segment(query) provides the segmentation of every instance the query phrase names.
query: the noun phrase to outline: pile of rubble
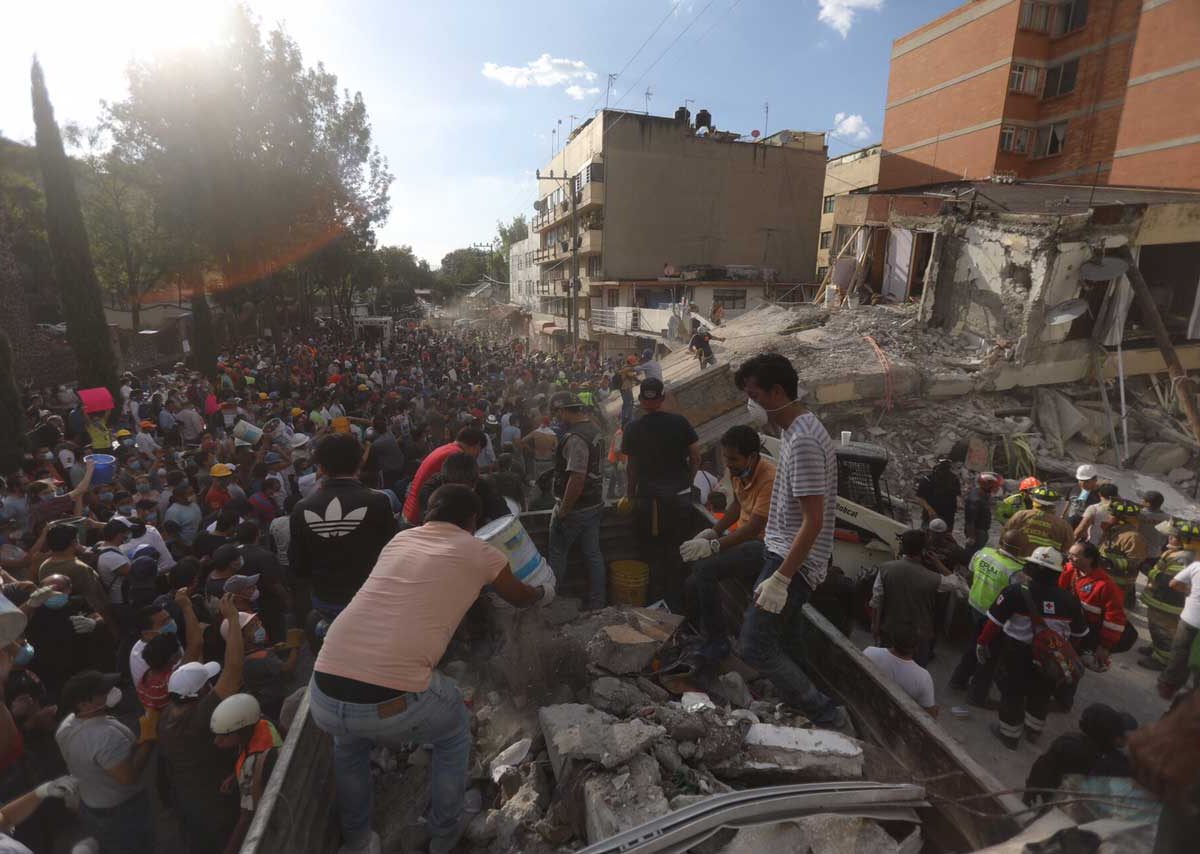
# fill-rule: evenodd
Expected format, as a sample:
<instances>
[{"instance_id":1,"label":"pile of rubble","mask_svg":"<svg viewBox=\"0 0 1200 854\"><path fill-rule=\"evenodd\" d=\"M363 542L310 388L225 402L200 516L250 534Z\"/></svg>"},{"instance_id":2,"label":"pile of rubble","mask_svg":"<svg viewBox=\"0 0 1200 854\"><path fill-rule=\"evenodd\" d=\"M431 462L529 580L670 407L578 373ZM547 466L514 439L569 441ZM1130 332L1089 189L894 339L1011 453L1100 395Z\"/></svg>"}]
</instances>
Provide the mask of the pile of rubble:
<instances>
[{"instance_id":1,"label":"pile of rubble","mask_svg":"<svg viewBox=\"0 0 1200 854\"><path fill-rule=\"evenodd\" d=\"M615 607L579 616L577 600L561 599L532 614L544 630L540 656L518 685L511 681L525 652L500 649L482 664L451 660L444 669L458 681L474 712L475 739L468 807L474 811L463 844L478 852L551 852L589 845L720 793L764 784L862 779L866 754L863 743L840 732L812 729L807 721L772 698L768 682L732 668L707 683L708 692L692 690L687 678L672 678L672 660L681 649L674 635L683 619L660 609ZM406 751L377 750L373 758L377 776L376 826L383 827L384 850L410 850L427 798L429 750L417 745ZM871 851L898 851L900 846L883 828L863 819L817 816L780 826L770 833L809 838L873 839ZM725 831L705 845L704 851L755 851L763 830ZM842 846L818 850L867 850Z\"/></svg>"}]
</instances>

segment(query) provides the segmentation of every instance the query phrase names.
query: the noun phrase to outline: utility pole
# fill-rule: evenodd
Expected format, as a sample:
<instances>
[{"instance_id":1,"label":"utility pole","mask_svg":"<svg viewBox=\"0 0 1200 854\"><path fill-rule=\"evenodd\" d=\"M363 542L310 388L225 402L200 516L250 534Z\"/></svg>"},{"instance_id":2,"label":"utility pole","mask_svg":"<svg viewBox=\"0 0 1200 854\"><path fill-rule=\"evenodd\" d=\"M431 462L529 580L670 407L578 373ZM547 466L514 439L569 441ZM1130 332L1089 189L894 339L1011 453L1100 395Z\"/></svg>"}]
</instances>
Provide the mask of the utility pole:
<instances>
[{"instance_id":1,"label":"utility pole","mask_svg":"<svg viewBox=\"0 0 1200 854\"><path fill-rule=\"evenodd\" d=\"M653 92L652 87L647 87L647 88L644 94L645 102L645 111L648 116L650 113L650 103Z\"/></svg>"},{"instance_id":2,"label":"utility pole","mask_svg":"<svg viewBox=\"0 0 1200 854\"><path fill-rule=\"evenodd\" d=\"M573 353L578 349L579 337L579 319L577 315L579 282L579 263L578 252L580 239L578 234L577 215L577 198L575 188L575 179L567 175L567 185L571 203L571 225L570 229L571 241L571 276L569 284L569 311L572 322L571 332Z\"/></svg>"},{"instance_id":3,"label":"utility pole","mask_svg":"<svg viewBox=\"0 0 1200 854\"><path fill-rule=\"evenodd\" d=\"M769 103L765 101L763 105L764 113L764 126L762 132L763 139L768 136L769 120Z\"/></svg>"}]
</instances>

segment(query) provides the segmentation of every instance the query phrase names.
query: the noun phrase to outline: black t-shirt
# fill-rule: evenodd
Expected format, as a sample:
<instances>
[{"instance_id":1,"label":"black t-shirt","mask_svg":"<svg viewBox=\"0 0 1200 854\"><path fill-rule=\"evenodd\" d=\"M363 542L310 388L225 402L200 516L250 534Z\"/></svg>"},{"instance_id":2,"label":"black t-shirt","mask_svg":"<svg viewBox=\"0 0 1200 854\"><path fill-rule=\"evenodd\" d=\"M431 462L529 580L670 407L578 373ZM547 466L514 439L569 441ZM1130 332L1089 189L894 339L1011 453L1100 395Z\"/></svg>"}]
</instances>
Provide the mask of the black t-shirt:
<instances>
[{"instance_id":1,"label":"black t-shirt","mask_svg":"<svg viewBox=\"0 0 1200 854\"><path fill-rule=\"evenodd\" d=\"M961 492L961 486L958 478L952 475L942 476L931 473L921 477L918 482L916 494L930 505L941 519L945 521L950 529L954 528L958 499ZM930 520L925 518L925 523Z\"/></svg>"},{"instance_id":2,"label":"black t-shirt","mask_svg":"<svg viewBox=\"0 0 1200 854\"><path fill-rule=\"evenodd\" d=\"M223 536L214 532L201 530L194 540L193 547L193 552L196 557L202 559L210 557L220 546L235 542L232 538Z\"/></svg>"},{"instance_id":3,"label":"black t-shirt","mask_svg":"<svg viewBox=\"0 0 1200 854\"><path fill-rule=\"evenodd\" d=\"M712 351L710 342L712 337L706 333L695 333L692 337L689 343L689 347L701 350L707 356L712 356Z\"/></svg>"},{"instance_id":4,"label":"black t-shirt","mask_svg":"<svg viewBox=\"0 0 1200 854\"><path fill-rule=\"evenodd\" d=\"M638 482L638 495L642 497L666 497L690 489L692 480L688 447L698 441L698 436L688 420L678 413L648 412L628 425L624 431L621 452L628 455L637 464Z\"/></svg>"},{"instance_id":5,"label":"black t-shirt","mask_svg":"<svg viewBox=\"0 0 1200 854\"><path fill-rule=\"evenodd\" d=\"M233 771L237 751L226 751L215 746L210 727L212 713L222 698L214 691L210 691L199 700L180 703L171 702L162 710L158 725L158 751L165 763L170 786L175 798L188 801L191 809L204 814L214 826L214 836L226 837L236 823L239 812L236 789L228 794L220 793L221 784Z\"/></svg>"}]
</instances>

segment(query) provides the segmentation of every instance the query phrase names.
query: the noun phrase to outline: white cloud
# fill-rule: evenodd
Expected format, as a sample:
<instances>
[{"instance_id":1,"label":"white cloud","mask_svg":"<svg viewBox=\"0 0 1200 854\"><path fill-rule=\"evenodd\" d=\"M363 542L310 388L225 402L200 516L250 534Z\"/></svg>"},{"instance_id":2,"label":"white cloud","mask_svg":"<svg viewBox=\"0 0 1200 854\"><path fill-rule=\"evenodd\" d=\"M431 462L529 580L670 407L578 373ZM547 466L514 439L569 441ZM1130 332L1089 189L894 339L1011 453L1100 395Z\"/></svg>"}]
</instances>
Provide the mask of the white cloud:
<instances>
[{"instance_id":1,"label":"white cloud","mask_svg":"<svg viewBox=\"0 0 1200 854\"><path fill-rule=\"evenodd\" d=\"M598 93L600 89L579 85L593 82L597 76L584 61L553 57L545 53L522 66L504 66L489 62L485 63L482 69L483 76L497 81L506 86L522 89L532 87L548 88L562 86L567 95L577 100Z\"/></svg>"},{"instance_id":2,"label":"white cloud","mask_svg":"<svg viewBox=\"0 0 1200 854\"><path fill-rule=\"evenodd\" d=\"M857 16L860 11L879 11L882 7L885 0L818 0L819 8L818 20L840 33L842 37L846 38Z\"/></svg>"},{"instance_id":3,"label":"white cloud","mask_svg":"<svg viewBox=\"0 0 1200 854\"><path fill-rule=\"evenodd\" d=\"M847 114L841 111L835 115L833 133L842 138L858 142L865 141L871 136L872 131L860 114Z\"/></svg>"},{"instance_id":4,"label":"white cloud","mask_svg":"<svg viewBox=\"0 0 1200 854\"><path fill-rule=\"evenodd\" d=\"M585 88L578 85L571 85L563 91L574 100L582 100L587 97L599 94L600 90L598 87L593 87Z\"/></svg>"}]
</instances>

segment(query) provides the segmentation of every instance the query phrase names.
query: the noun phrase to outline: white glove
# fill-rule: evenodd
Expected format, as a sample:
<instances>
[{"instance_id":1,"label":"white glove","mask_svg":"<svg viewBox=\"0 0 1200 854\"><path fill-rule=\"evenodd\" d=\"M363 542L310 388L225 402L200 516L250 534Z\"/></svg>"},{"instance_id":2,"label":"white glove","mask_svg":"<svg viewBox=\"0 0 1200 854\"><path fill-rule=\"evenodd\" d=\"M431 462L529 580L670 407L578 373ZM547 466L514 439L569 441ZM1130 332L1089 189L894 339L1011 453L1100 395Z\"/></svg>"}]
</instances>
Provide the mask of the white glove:
<instances>
[{"instance_id":1,"label":"white glove","mask_svg":"<svg viewBox=\"0 0 1200 854\"><path fill-rule=\"evenodd\" d=\"M556 588L554 584L548 583L541 586L543 593L542 598L536 603L539 607L547 605L553 601L556 595Z\"/></svg>"},{"instance_id":2,"label":"white glove","mask_svg":"<svg viewBox=\"0 0 1200 854\"><path fill-rule=\"evenodd\" d=\"M699 538L684 541L679 548L679 553L684 562L694 562L710 557L719 551L719 540Z\"/></svg>"},{"instance_id":3,"label":"white glove","mask_svg":"<svg viewBox=\"0 0 1200 854\"><path fill-rule=\"evenodd\" d=\"M92 618L80 615L76 615L69 618L76 634L89 634L93 632L97 625L97 620Z\"/></svg>"},{"instance_id":4,"label":"white glove","mask_svg":"<svg viewBox=\"0 0 1200 854\"><path fill-rule=\"evenodd\" d=\"M712 528L707 528L695 535L696 539L714 540L719 538L719 534Z\"/></svg>"},{"instance_id":5,"label":"white glove","mask_svg":"<svg viewBox=\"0 0 1200 854\"><path fill-rule=\"evenodd\" d=\"M791 580L777 571L773 575L767 578L755 588L755 605L769 613L777 614L781 612L786 604Z\"/></svg>"},{"instance_id":6,"label":"white glove","mask_svg":"<svg viewBox=\"0 0 1200 854\"><path fill-rule=\"evenodd\" d=\"M39 607L48 599L59 593L55 588L48 586L38 587L28 598L26 603L33 607Z\"/></svg>"},{"instance_id":7,"label":"white glove","mask_svg":"<svg viewBox=\"0 0 1200 854\"><path fill-rule=\"evenodd\" d=\"M78 792L78 782L73 776L66 775L43 783L36 787L35 792L39 798L44 800L52 797L66 799L76 797Z\"/></svg>"},{"instance_id":8,"label":"white glove","mask_svg":"<svg viewBox=\"0 0 1200 854\"><path fill-rule=\"evenodd\" d=\"M976 644L976 655L977 661L981 664L986 663L990 656L990 653L987 645L983 644Z\"/></svg>"}]
</instances>

